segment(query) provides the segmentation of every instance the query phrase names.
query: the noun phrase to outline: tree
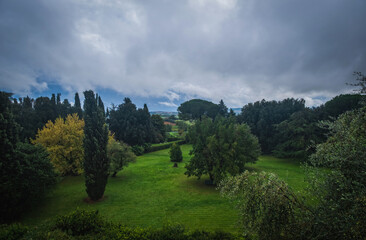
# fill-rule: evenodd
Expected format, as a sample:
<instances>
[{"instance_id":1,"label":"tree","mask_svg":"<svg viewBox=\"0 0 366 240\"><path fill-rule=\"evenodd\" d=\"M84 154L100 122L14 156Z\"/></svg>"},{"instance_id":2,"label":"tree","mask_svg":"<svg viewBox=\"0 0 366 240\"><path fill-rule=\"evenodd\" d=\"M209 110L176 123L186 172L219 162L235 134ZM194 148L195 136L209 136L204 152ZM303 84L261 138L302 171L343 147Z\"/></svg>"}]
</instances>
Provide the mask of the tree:
<instances>
[{"instance_id":1,"label":"tree","mask_svg":"<svg viewBox=\"0 0 366 240\"><path fill-rule=\"evenodd\" d=\"M222 99L221 99L218 105L218 114L219 114L224 117L228 116L228 109L224 103Z\"/></svg>"},{"instance_id":2,"label":"tree","mask_svg":"<svg viewBox=\"0 0 366 240\"><path fill-rule=\"evenodd\" d=\"M225 119L225 118L219 116L213 121L209 118L204 118L200 121L197 121L189 130L188 137L193 146L191 153L193 156L190 161L186 166L187 171L184 173L189 176L196 176L199 178L204 174L208 174L212 183L217 183L227 175L235 175L244 171L245 164L251 162L256 162L260 153L260 149L257 138L250 133L249 127L245 124L236 124L234 118Z\"/></svg>"},{"instance_id":3,"label":"tree","mask_svg":"<svg viewBox=\"0 0 366 240\"><path fill-rule=\"evenodd\" d=\"M221 195L232 201L239 213L239 221L245 234L257 235L259 239L301 239L294 236L292 227L296 221L295 210L300 211L307 210L303 202L299 200L292 190L288 186L285 182L279 179L275 174L263 172L258 173L245 171L244 173L233 177L229 177L220 182L219 187Z\"/></svg>"},{"instance_id":4,"label":"tree","mask_svg":"<svg viewBox=\"0 0 366 240\"><path fill-rule=\"evenodd\" d=\"M165 138L165 133L166 127L165 129L164 121L160 115L157 115L155 114L151 116L151 122L154 128L156 138L154 142L163 142Z\"/></svg>"},{"instance_id":5,"label":"tree","mask_svg":"<svg viewBox=\"0 0 366 240\"><path fill-rule=\"evenodd\" d=\"M78 175L82 173L83 169L84 151L83 147L84 131L84 121L79 119L78 114L75 114L66 116L66 120L60 117L56 119L54 123L50 121L42 128L44 129L38 131L35 140L32 140L32 143L41 145L46 148L49 153L50 153L51 161L57 171L62 175Z\"/></svg>"},{"instance_id":6,"label":"tree","mask_svg":"<svg viewBox=\"0 0 366 240\"><path fill-rule=\"evenodd\" d=\"M108 130L102 110L97 104L97 100L92 90L84 92L85 99L84 104L84 118L85 124L84 131L85 135L84 142L84 167L86 184L86 191L91 200L95 201L103 197L108 178L110 161L107 156Z\"/></svg>"},{"instance_id":7,"label":"tree","mask_svg":"<svg viewBox=\"0 0 366 240\"><path fill-rule=\"evenodd\" d=\"M74 112L78 114L79 118L81 119L83 118L81 105L79 95L78 93L75 93L75 99L74 108Z\"/></svg>"},{"instance_id":8,"label":"tree","mask_svg":"<svg viewBox=\"0 0 366 240\"><path fill-rule=\"evenodd\" d=\"M211 118L215 118L216 116L219 112L219 106L211 102L199 99L192 99L181 104L178 108L178 112L179 118L183 120L198 119L205 115Z\"/></svg>"},{"instance_id":9,"label":"tree","mask_svg":"<svg viewBox=\"0 0 366 240\"><path fill-rule=\"evenodd\" d=\"M306 160L308 156L314 152L314 145L324 141L325 131L318 126L318 117L316 116L316 112L312 109L307 108L303 110L293 113L290 118L284 121L279 124L275 125L276 132L273 138L277 144L274 148L273 153L275 156L283 158L295 158L303 160Z\"/></svg>"},{"instance_id":10,"label":"tree","mask_svg":"<svg viewBox=\"0 0 366 240\"><path fill-rule=\"evenodd\" d=\"M263 152L266 153L271 153L276 145L277 143L273 137L275 134L275 125L280 123L283 121L288 119L292 114L305 108L305 101L302 99L297 99L290 98L280 101L267 101L263 100L248 104L243 107L240 115L238 115L238 123L245 123L249 125L253 134L257 136Z\"/></svg>"},{"instance_id":11,"label":"tree","mask_svg":"<svg viewBox=\"0 0 366 240\"><path fill-rule=\"evenodd\" d=\"M135 154L132 152L131 147L130 147L122 142L116 141L113 136L110 136L108 141L107 150L107 155L110 161L110 166L109 171L112 175L112 177L115 177L117 173L127 166L131 162L135 162L136 158Z\"/></svg>"},{"instance_id":12,"label":"tree","mask_svg":"<svg viewBox=\"0 0 366 240\"><path fill-rule=\"evenodd\" d=\"M12 94L0 91L0 197L0 222L7 222L16 218L28 207L36 200L42 197L43 193L47 190L49 186L55 183L55 176L47 154L42 148L33 146L28 144L22 144L18 142L19 126L15 121L12 111L12 107L10 98Z\"/></svg>"},{"instance_id":13,"label":"tree","mask_svg":"<svg viewBox=\"0 0 366 240\"><path fill-rule=\"evenodd\" d=\"M175 162L181 162L183 159L182 152L179 145L177 143L173 143L171 146L169 153L170 155L170 161Z\"/></svg>"},{"instance_id":14,"label":"tree","mask_svg":"<svg viewBox=\"0 0 366 240\"><path fill-rule=\"evenodd\" d=\"M362 107L361 101L363 97L359 94L341 94L326 102L322 108L321 107L321 112L320 112L322 120L328 120L331 118L336 118L344 112L360 108Z\"/></svg>"},{"instance_id":15,"label":"tree","mask_svg":"<svg viewBox=\"0 0 366 240\"><path fill-rule=\"evenodd\" d=\"M364 75L360 72L354 72L354 75L356 78L357 83L353 84L348 84L352 86L357 86L361 88L357 90L354 90L363 95L366 94L366 76Z\"/></svg>"},{"instance_id":16,"label":"tree","mask_svg":"<svg viewBox=\"0 0 366 240\"><path fill-rule=\"evenodd\" d=\"M327 239L364 239L366 232L366 190L366 106L364 108L347 112L343 114L334 122L328 122L331 134L326 142L318 145L315 154L311 156L310 161L312 168L310 181L312 188L312 195L317 197L318 206L312 219L311 231L314 238L318 238L326 236ZM318 170L325 167L327 171Z\"/></svg>"},{"instance_id":17,"label":"tree","mask_svg":"<svg viewBox=\"0 0 366 240\"><path fill-rule=\"evenodd\" d=\"M14 154L10 159L13 163L10 168L3 166L1 167L7 169L6 173L2 175L0 191L1 196L0 205L1 203L0 222L3 221L13 220L19 217L21 213L28 209L41 199L50 188L52 186L56 183L56 175L53 170L53 166L50 162L47 151L42 146L34 146L30 144L18 142Z\"/></svg>"},{"instance_id":18,"label":"tree","mask_svg":"<svg viewBox=\"0 0 366 240\"><path fill-rule=\"evenodd\" d=\"M117 107L113 106L109 112L109 116L107 120L109 127L111 131L115 136L116 140L125 142L131 146L138 145L142 145L146 143L150 143L158 139L156 133L151 120L151 116L145 103L144 109L136 109L136 105L132 103L132 102L129 98L125 98L123 104L121 104Z\"/></svg>"}]
</instances>

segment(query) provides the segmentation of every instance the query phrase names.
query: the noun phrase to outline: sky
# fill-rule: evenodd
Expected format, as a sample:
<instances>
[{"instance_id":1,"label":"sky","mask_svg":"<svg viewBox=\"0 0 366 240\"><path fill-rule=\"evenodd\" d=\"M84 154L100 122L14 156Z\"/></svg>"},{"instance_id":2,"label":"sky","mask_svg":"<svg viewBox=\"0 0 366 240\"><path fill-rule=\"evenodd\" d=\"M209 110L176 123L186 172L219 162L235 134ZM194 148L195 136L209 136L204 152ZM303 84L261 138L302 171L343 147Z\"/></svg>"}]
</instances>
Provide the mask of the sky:
<instances>
[{"instance_id":1,"label":"sky","mask_svg":"<svg viewBox=\"0 0 366 240\"><path fill-rule=\"evenodd\" d=\"M73 103L74 93L91 89L99 93L106 105L122 103L125 97L130 97L139 108L146 102L150 110L174 111L183 102L193 98L201 98L217 103L222 99L228 107L241 107L250 102L261 100L281 100L289 97L306 99L306 106L317 106L339 94L352 92L352 87L345 84L354 81L353 71L366 72L366 0L173 0L31 0L0 0L0 90L11 92L18 96L49 96L53 93L62 93L62 98L67 98Z\"/></svg>"}]
</instances>

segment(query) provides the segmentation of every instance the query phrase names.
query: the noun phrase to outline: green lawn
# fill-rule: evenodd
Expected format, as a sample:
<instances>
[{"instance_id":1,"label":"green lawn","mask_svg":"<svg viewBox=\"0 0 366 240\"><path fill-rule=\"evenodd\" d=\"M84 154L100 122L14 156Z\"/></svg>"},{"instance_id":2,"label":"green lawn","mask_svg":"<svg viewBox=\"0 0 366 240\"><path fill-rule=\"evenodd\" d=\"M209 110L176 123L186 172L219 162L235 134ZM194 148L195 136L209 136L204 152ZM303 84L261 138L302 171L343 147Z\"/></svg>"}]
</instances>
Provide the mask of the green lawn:
<instances>
[{"instance_id":1,"label":"green lawn","mask_svg":"<svg viewBox=\"0 0 366 240\"><path fill-rule=\"evenodd\" d=\"M49 218L72 211L78 207L82 209L98 209L101 215L112 221L121 223L129 226L152 227L160 227L167 223L181 223L190 229L204 229L211 230L220 229L232 232L236 230L236 212L226 199L221 197L215 187L203 184L205 179L187 178L184 174L184 165L189 159L190 145L182 145L182 149L184 160L177 168L173 168L173 163L169 162L168 149L146 154L137 158L137 162L131 164L114 178L109 179L103 201L92 204L87 204L83 200L86 196L83 177L65 177L46 198L23 217L22 222L29 225L36 225ZM249 168L274 172L289 183L294 189L300 191L303 187L303 174L298 164L288 160L283 160L263 155L257 163Z\"/></svg>"}]
</instances>

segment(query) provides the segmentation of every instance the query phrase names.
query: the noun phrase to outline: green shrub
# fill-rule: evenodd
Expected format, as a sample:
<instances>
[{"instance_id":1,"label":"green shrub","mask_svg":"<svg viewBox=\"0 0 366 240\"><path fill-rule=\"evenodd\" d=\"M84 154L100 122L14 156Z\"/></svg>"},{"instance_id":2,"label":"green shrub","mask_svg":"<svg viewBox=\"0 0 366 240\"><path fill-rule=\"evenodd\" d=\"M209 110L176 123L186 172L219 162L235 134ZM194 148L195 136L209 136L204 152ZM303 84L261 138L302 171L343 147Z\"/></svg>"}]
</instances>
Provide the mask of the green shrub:
<instances>
[{"instance_id":1,"label":"green shrub","mask_svg":"<svg viewBox=\"0 0 366 240\"><path fill-rule=\"evenodd\" d=\"M282 236L291 236L292 232L292 227L296 221L295 216L295 209L302 210L306 210L304 205L288 187L286 183L278 178L275 174L263 172L257 173L251 173L246 171L240 175L233 177L229 177L221 182L219 186L222 195L232 201L239 212L239 217L243 230L247 234L254 234L258 235L259 239L282 239Z\"/></svg>"},{"instance_id":2,"label":"green shrub","mask_svg":"<svg viewBox=\"0 0 366 240\"><path fill-rule=\"evenodd\" d=\"M3 172L0 177L1 182L0 189L0 221L7 222L15 219L33 204L42 198L46 192L52 185L56 183L56 175L53 170L53 167L48 157L48 153L40 146L36 146L25 143L17 143L15 153L10 158L12 166L2 165L2 170Z\"/></svg>"},{"instance_id":3,"label":"green shrub","mask_svg":"<svg viewBox=\"0 0 366 240\"><path fill-rule=\"evenodd\" d=\"M132 146L131 149L136 156L139 156L143 154L144 152L144 148L142 146L136 145L134 146Z\"/></svg>"},{"instance_id":4,"label":"green shrub","mask_svg":"<svg viewBox=\"0 0 366 240\"><path fill-rule=\"evenodd\" d=\"M136 156L128 145L122 142L118 141L117 141L113 138L109 138L107 148L107 156L110 160L110 164L109 171L113 178L114 177L115 177L118 172L120 171L131 162L133 162L136 160Z\"/></svg>"},{"instance_id":5,"label":"green shrub","mask_svg":"<svg viewBox=\"0 0 366 240\"><path fill-rule=\"evenodd\" d=\"M108 222L94 211L77 210L71 213L46 222L34 228L29 228L16 224L8 226L4 225L0 226L0 240L11 239L29 239L46 240L50 239L65 240L71 240L75 239L82 240L157 240L228 240L243 239L230 233L222 232L187 231L183 225L177 224L169 224L160 229L146 228L133 228Z\"/></svg>"},{"instance_id":6,"label":"green shrub","mask_svg":"<svg viewBox=\"0 0 366 240\"><path fill-rule=\"evenodd\" d=\"M21 238L27 233L28 229L27 227L19 224L13 224L11 225L0 225L0 240L16 240Z\"/></svg>"},{"instance_id":7,"label":"green shrub","mask_svg":"<svg viewBox=\"0 0 366 240\"><path fill-rule=\"evenodd\" d=\"M185 227L182 225L170 225L170 224L165 226L161 229L155 230L152 231L150 238L152 240L168 240L172 239L177 240L183 240L187 239L187 237L185 233Z\"/></svg>"},{"instance_id":8,"label":"green shrub","mask_svg":"<svg viewBox=\"0 0 366 240\"><path fill-rule=\"evenodd\" d=\"M183 159L182 152L179 145L175 143L174 142L171 146L169 154L170 154L170 161L175 162L181 162Z\"/></svg>"},{"instance_id":9,"label":"green shrub","mask_svg":"<svg viewBox=\"0 0 366 240\"><path fill-rule=\"evenodd\" d=\"M70 235L75 236L84 235L92 233L96 233L101 232L106 223L103 218L99 214L98 216L98 211L93 211L77 210L67 215L61 216L56 219L55 225L55 229L59 229L66 232Z\"/></svg>"}]
</instances>

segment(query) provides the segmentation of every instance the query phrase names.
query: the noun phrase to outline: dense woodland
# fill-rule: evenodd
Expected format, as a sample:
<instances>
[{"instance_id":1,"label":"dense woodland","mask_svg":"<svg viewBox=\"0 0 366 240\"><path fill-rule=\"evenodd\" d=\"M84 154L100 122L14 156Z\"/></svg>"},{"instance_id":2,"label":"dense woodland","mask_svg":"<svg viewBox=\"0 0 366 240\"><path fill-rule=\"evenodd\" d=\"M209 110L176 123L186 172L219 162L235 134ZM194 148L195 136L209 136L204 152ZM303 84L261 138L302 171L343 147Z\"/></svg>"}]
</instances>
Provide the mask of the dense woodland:
<instances>
[{"instance_id":1,"label":"dense woodland","mask_svg":"<svg viewBox=\"0 0 366 240\"><path fill-rule=\"evenodd\" d=\"M319 107L307 108L303 99L290 98L279 101L259 101L245 105L238 116L228 109L222 100L217 104L205 100L195 99L182 103L178 109L180 121L170 117L169 121L177 123L181 139L192 144L191 159L185 167L187 177L195 176L199 179L203 176L209 176L208 184L218 186L222 194L235 204L241 217L241 223L245 234L261 239L361 239L365 236L366 158L366 110L363 97L366 78L358 73L358 83L353 85L360 87L359 94L345 94L337 96ZM60 94L34 99L27 97L16 99L10 93L0 92L1 179L0 192L1 197L0 222L9 223L15 220L34 203L41 199L53 185L58 182L60 176L84 175L88 201L93 202L102 200L109 176L114 176L131 162L137 161L134 153L142 154L154 143L162 143L168 139L163 119L157 115L151 116L146 104L140 109L127 97L122 104L105 109L102 98L92 91L84 91L85 101L82 109L78 93L75 94L75 105L71 105L67 99L61 100ZM317 197L316 204L301 199L281 179L270 173L247 172L246 163L256 163L260 154L272 154L279 157L301 160L309 173L309 191ZM162 147L170 147L170 161L182 162L182 153L177 142Z\"/></svg>"}]
</instances>

